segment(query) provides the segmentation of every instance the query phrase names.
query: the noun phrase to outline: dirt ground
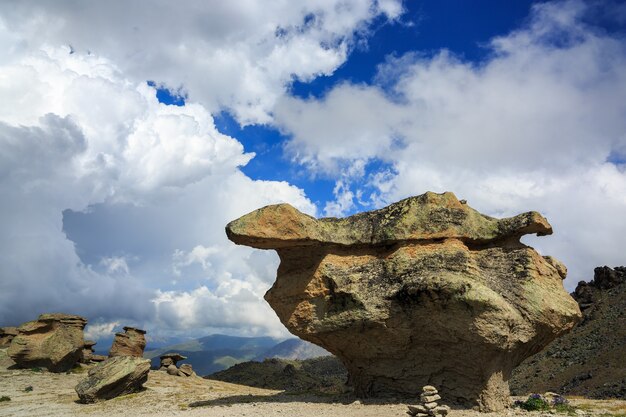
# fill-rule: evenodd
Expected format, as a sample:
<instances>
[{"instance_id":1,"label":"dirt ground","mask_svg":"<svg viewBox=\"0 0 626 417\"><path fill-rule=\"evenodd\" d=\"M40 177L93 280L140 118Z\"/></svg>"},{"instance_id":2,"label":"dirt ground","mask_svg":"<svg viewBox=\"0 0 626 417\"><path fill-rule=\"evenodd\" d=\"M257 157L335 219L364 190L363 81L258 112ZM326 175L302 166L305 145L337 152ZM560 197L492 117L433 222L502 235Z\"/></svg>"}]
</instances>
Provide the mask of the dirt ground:
<instances>
[{"instance_id":1,"label":"dirt ground","mask_svg":"<svg viewBox=\"0 0 626 417\"><path fill-rule=\"evenodd\" d=\"M350 398L320 397L285 394L281 392L254 388L194 377L188 378L173 376L161 371L151 371L144 391L103 402L87 405L78 403L74 387L85 374L77 372L57 374L41 371L9 369L0 361L0 397L9 396L11 401L0 401L0 416L105 416L109 417L158 416L215 417L219 416L278 417L328 417L332 416L361 417L403 417L407 409L405 404L362 402ZM598 401L576 398L571 401L583 409L579 415L602 416L626 416L626 401ZM469 410L452 410L449 417L523 416L532 417L552 414L511 409L500 413L483 414Z\"/></svg>"}]
</instances>

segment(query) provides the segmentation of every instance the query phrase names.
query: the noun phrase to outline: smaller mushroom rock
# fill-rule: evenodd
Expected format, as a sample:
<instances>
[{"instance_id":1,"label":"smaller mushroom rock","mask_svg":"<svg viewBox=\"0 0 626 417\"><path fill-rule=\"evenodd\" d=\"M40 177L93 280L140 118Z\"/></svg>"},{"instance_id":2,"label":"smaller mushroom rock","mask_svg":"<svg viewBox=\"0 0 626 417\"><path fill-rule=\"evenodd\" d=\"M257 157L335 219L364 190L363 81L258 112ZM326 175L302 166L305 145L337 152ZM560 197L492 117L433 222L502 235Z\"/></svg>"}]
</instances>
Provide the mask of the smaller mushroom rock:
<instances>
[{"instance_id":1,"label":"smaller mushroom rock","mask_svg":"<svg viewBox=\"0 0 626 417\"><path fill-rule=\"evenodd\" d=\"M164 368L166 368L171 365L172 365L176 366L177 362L181 361L182 360L187 359L187 357L179 354L180 353L166 353L168 354L161 355L160 358L160 368L166 367Z\"/></svg>"},{"instance_id":2,"label":"smaller mushroom rock","mask_svg":"<svg viewBox=\"0 0 626 417\"><path fill-rule=\"evenodd\" d=\"M124 326L124 333L116 333L113 344L109 353L109 357L122 356L131 356L141 358L143 354L146 343L145 337L146 331L132 327Z\"/></svg>"},{"instance_id":3,"label":"smaller mushroom rock","mask_svg":"<svg viewBox=\"0 0 626 417\"><path fill-rule=\"evenodd\" d=\"M80 362L85 364L91 362L92 355L95 353L94 347L97 343L95 341L87 340L84 345L81 356Z\"/></svg>"},{"instance_id":4,"label":"smaller mushroom rock","mask_svg":"<svg viewBox=\"0 0 626 417\"><path fill-rule=\"evenodd\" d=\"M0 347L5 347L9 346L13 338L18 334L18 330L17 327L0 327Z\"/></svg>"},{"instance_id":5,"label":"smaller mushroom rock","mask_svg":"<svg viewBox=\"0 0 626 417\"><path fill-rule=\"evenodd\" d=\"M147 380L151 362L147 359L138 358L130 356L119 356L110 358L102 362L90 370L87 377L80 381L75 388L81 402L86 403L90 403L140 391Z\"/></svg>"},{"instance_id":6,"label":"smaller mushroom rock","mask_svg":"<svg viewBox=\"0 0 626 417\"><path fill-rule=\"evenodd\" d=\"M56 313L54 314L43 314L36 320L25 323L18 327L18 333L13 339L7 351L8 356L20 367L26 368L39 367L46 368L52 372L60 372L67 371L80 360L84 344L83 331L87 321L79 316Z\"/></svg>"}]
</instances>

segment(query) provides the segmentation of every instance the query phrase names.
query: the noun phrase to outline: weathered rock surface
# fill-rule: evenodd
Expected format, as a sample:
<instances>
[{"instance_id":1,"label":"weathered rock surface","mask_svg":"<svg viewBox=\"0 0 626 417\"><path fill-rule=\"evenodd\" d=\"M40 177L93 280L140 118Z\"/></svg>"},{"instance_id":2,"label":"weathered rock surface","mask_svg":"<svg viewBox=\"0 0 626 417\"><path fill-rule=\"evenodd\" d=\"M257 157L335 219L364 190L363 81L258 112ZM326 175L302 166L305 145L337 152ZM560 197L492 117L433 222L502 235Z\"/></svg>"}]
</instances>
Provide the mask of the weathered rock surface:
<instances>
[{"instance_id":1,"label":"weathered rock surface","mask_svg":"<svg viewBox=\"0 0 626 417\"><path fill-rule=\"evenodd\" d=\"M444 399L468 406L477 406L486 411L503 409L508 403L508 380L514 367L571 328L582 317L578 305L562 287L567 269L554 258L542 256L518 240L526 234L548 235L553 231L546 219L534 211L509 218L496 219L481 214L451 194L426 194L406 199L385 208L341 219L332 218L318 219L305 215L287 204L269 206L250 213L228 224L225 232L236 243L263 249L276 249L281 260L276 281L265 297L285 326L295 335L319 345L340 358L348 370L356 394L363 396L414 395L426 384L436 385Z\"/></svg>"},{"instance_id":2,"label":"weathered rock surface","mask_svg":"<svg viewBox=\"0 0 626 417\"><path fill-rule=\"evenodd\" d=\"M41 314L37 320L25 323L18 327L18 333L13 339L7 351L8 355L15 361L18 366L27 368L36 367L46 368L53 372L60 372L68 370L80 360L84 344L83 331L87 321L80 316L56 313L52 314Z\"/></svg>"},{"instance_id":3,"label":"weathered rock surface","mask_svg":"<svg viewBox=\"0 0 626 417\"><path fill-rule=\"evenodd\" d=\"M181 374L185 376L194 376L196 375L195 372L194 372L191 364L182 364L179 369L180 374Z\"/></svg>"},{"instance_id":4,"label":"weathered rock surface","mask_svg":"<svg viewBox=\"0 0 626 417\"><path fill-rule=\"evenodd\" d=\"M143 357L144 349L146 345L145 335L147 331L131 327L127 326L123 327L124 333L116 333L113 343L109 353L109 357L122 356L131 356L140 358Z\"/></svg>"},{"instance_id":5,"label":"weathered rock surface","mask_svg":"<svg viewBox=\"0 0 626 417\"><path fill-rule=\"evenodd\" d=\"M143 359L130 356L120 356L110 358L100 363L89 371L87 377L79 382L75 389L82 403L92 403L97 401L110 399L115 397L140 391L147 380L151 362L147 359Z\"/></svg>"},{"instance_id":6,"label":"weathered rock surface","mask_svg":"<svg viewBox=\"0 0 626 417\"><path fill-rule=\"evenodd\" d=\"M5 347L9 346L12 340L18 333L17 327L0 327L0 347Z\"/></svg>"}]
</instances>

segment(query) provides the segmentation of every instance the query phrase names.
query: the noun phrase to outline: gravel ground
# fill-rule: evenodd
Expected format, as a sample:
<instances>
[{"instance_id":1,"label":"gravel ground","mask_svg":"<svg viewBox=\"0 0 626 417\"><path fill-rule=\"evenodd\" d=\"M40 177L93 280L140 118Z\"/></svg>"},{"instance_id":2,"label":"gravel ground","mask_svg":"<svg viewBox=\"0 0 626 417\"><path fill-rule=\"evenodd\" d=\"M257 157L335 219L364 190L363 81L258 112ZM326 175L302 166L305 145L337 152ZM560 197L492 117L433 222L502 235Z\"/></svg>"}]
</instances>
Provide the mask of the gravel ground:
<instances>
[{"instance_id":1,"label":"gravel ground","mask_svg":"<svg viewBox=\"0 0 626 417\"><path fill-rule=\"evenodd\" d=\"M105 416L109 417L154 416L196 416L211 417L215 416L310 417L342 416L349 417L406 417L406 406L402 404L390 404L362 402L344 398L342 402L335 402L337 398L294 395L289 395L276 391L254 388L194 377L188 378L172 376L160 371L151 371L144 391L95 404L86 405L78 403L74 387L85 373L56 374L45 371L37 372L30 370L8 369L0 363L0 396L10 396L10 401L0 402L0 416ZM587 409L583 415L601 416L616 415L626 416L626 401L596 401L579 398L571 401ZM469 410L452 410L449 417L521 416L532 417L551 414L525 412L518 409L511 409L500 413L483 414ZM33 391L25 391L30 386Z\"/></svg>"}]
</instances>

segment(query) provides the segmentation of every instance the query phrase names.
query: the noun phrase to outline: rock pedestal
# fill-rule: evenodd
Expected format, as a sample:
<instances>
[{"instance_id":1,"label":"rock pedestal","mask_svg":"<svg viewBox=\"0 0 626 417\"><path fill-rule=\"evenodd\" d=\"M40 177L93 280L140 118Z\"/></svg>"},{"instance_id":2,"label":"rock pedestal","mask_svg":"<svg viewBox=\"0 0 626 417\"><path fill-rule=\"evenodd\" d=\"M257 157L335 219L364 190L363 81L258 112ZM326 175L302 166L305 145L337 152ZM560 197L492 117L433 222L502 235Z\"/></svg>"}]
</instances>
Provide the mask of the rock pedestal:
<instances>
[{"instance_id":1,"label":"rock pedestal","mask_svg":"<svg viewBox=\"0 0 626 417\"><path fill-rule=\"evenodd\" d=\"M79 382L75 389L82 403L90 403L140 391L147 380L151 362L147 359L143 359L130 356L119 356L105 360L89 370L88 376Z\"/></svg>"},{"instance_id":2,"label":"rock pedestal","mask_svg":"<svg viewBox=\"0 0 626 417\"><path fill-rule=\"evenodd\" d=\"M562 286L567 269L555 258L542 256L518 240L525 234L549 235L553 231L548 221L535 211L499 220L481 214L450 193L427 193L400 201L385 208L340 219L334 218L315 219L286 204L273 205L255 211L227 224L226 234L235 243L262 249L276 249L281 260L276 281L265 297L282 322L293 334L322 347L340 358L349 371L349 382L359 396L411 396L425 385L436 385L448 402L488 411L500 410L508 405L508 382L512 369L525 358L539 351L555 338L572 328L581 318L579 307Z\"/></svg>"},{"instance_id":3,"label":"rock pedestal","mask_svg":"<svg viewBox=\"0 0 626 417\"><path fill-rule=\"evenodd\" d=\"M28 368L37 367L45 368L53 372L61 372L69 370L80 360L84 344L83 331L87 321L79 316L54 313L56 314L43 314L39 316L38 320L27 322L18 327L18 333L13 339L7 351L8 356L20 367Z\"/></svg>"},{"instance_id":4,"label":"rock pedestal","mask_svg":"<svg viewBox=\"0 0 626 417\"><path fill-rule=\"evenodd\" d=\"M160 357L160 369L165 370L168 366L173 365L176 367L177 362L183 360L184 360L188 358L184 356L177 353L169 353L161 356Z\"/></svg>"},{"instance_id":5,"label":"rock pedestal","mask_svg":"<svg viewBox=\"0 0 626 417\"><path fill-rule=\"evenodd\" d=\"M18 334L18 330L17 327L0 327L0 348L8 347L10 344L13 338Z\"/></svg>"},{"instance_id":6,"label":"rock pedestal","mask_svg":"<svg viewBox=\"0 0 626 417\"><path fill-rule=\"evenodd\" d=\"M428 417L445 416L449 413L450 409L448 406L442 405L438 405L437 401L441 399L436 388L432 386L424 386L420 398L420 404L416 405L409 405L408 408L407 414L418 417Z\"/></svg>"},{"instance_id":7,"label":"rock pedestal","mask_svg":"<svg viewBox=\"0 0 626 417\"><path fill-rule=\"evenodd\" d=\"M146 344L145 335L147 331L131 327L127 326L123 327L124 333L116 333L113 343L109 353L109 357L122 356L131 356L141 358L143 354Z\"/></svg>"}]
</instances>

